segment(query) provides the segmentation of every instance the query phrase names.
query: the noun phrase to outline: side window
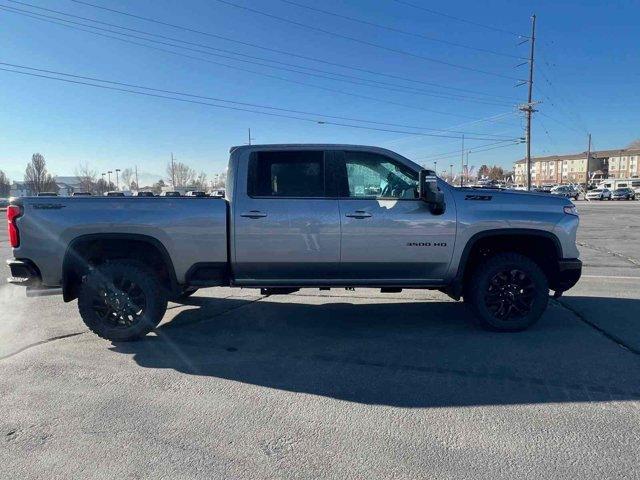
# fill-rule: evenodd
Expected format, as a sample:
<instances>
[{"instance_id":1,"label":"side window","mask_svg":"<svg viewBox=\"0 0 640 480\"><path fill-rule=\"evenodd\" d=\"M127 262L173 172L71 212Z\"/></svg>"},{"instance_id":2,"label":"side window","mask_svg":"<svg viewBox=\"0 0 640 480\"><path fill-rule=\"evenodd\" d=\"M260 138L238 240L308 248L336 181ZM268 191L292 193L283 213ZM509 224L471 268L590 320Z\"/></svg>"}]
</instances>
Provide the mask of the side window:
<instances>
[{"instance_id":1,"label":"side window","mask_svg":"<svg viewBox=\"0 0 640 480\"><path fill-rule=\"evenodd\" d=\"M418 198L418 174L407 168L382 155L364 152L346 151L345 156L345 163L348 187L348 196L355 198L385 198L414 199Z\"/></svg>"},{"instance_id":2,"label":"side window","mask_svg":"<svg viewBox=\"0 0 640 480\"><path fill-rule=\"evenodd\" d=\"M274 151L272 152L258 152L252 155L249 166L248 190L249 196L268 197L325 197L324 151Z\"/></svg>"}]
</instances>

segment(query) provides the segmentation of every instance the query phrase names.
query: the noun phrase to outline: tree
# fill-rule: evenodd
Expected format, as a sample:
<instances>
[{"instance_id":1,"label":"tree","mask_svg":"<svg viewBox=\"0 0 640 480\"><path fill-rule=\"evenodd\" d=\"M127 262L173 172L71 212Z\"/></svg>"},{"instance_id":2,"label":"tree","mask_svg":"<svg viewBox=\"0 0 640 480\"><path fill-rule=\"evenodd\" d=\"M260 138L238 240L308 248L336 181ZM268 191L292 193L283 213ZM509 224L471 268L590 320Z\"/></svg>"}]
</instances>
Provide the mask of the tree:
<instances>
[{"instance_id":1,"label":"tree","mask_svg":"<svg viewBox=\"0 0 640 480\"><path fill-rule=\"evenodd\" d=\"M166 186L165 182L161 179L159 181L154 184L153 183L152 190L153 192L158 195L162 192L162 188Z\"/></svg>"},{"instance_id":2,"label":"tree","mask_svg":"<svg viewBox=\"0 0 640 480\"><path fill-rule=\"evenodd\" d=\"M195 171L185 164L181 162L169 162L167 166L167 173L169 180L172 184L173 188L183 188L190 184L190 183L194 181L196 175Z\"/></svg>"},{"instance_id":3,"label":"tree","mask_svg":"<svg viewBox=\"0 0 640 480\"><path fill-rule=\"evenodd\" d=\"M123 184L126 188L130 188L132 182L131 182L133 174L133 170L130 168L125 168L120 172L120 176L122 180Z\"/></svg>"},{"instance_id":4,"label":"tree","mask_svg":"<svg viewBox=\"0 0 640 480\"><path fill-rule=\"evenodd\" d=\"M638 139L636 139L629 144L627 148L632 149L640 149L640 138Z\"/></svg>"},{"instance_id":5,"label":"tree","mask_svg":"<svg viewBox=\"0 0 640 480\"><path fill-rule=\"evenodd\" d=\"M193 182L193 188L194 190L205 191L207 190L207 177L206 173L202 171Z\"/></svg>"},{"instance_id":6,"label":"tree","mask_svg":"<svg viewBox=\"0 0 640 480\"><path fill-rule=\"evenodd\" d=\"M10 192L10 182L4 171L0 170L0 197L8 197Z\"/></svg>"},{"instance_id":7,"label":"tree","mask_svg":"<svg viewBox=\"0 0 640 480\"><path fill-rule=\"evenodd\" d=\"M481 178L488 177L490 173L490 169L489 168L487 165L484 164L479 168L478 173L478 178Z\"/></svg>"},{"instance_id":8,"label":"tree","mask_svg":"<svg viewBox=\"0 0 640 480\"><path fill-rule=\"evenodd\" d=\"M498 166L494 165L491 169L489 173L489 178L492 180L502 180L504 177L504 172L502 168Z\"/></svg>"},{"instance_id":9,"label":"tree","mask_svg":"<svg viewBox=\"0 0 640 480\"><path fill-rule=\"evenodd\" d=\"M32 154L31 162L26 167L24 179L26 187L30 194L36 195L42 192L57 192L58 188L52 176L48 173L44 156L39 153Z\"/></svg>"},{"instance_id":10,"label":"tree","mask_svg":"<svg viewBox=\"0 0 640 480\"><path fill-rule=\"evenodd\" d=\"M222 172L222 173L214 175L214 179L211 182L212 188L215 189L221 188L225 188L226 182L226 172Z\"/></svg>"},{"instance_id":11,"label":"tree","mask_svg":"<svg viewBox=\"0 0 640 480\"><path fill-rule=\"evenodd\" d=\"M97 193L97 174L95 170L90 169L87 163L83 164L81 163L75 171L77 177L78 177L81 190L84 192L93 193Z\"/></svg>"}]
</instances>

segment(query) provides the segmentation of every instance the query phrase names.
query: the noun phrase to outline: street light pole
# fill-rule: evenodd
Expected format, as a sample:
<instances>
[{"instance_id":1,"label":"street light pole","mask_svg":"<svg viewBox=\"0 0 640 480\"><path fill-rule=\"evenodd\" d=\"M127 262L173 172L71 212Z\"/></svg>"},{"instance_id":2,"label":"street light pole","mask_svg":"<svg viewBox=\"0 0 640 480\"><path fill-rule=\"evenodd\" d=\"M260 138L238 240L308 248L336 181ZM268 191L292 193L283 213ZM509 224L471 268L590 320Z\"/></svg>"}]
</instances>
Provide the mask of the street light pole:
<instances>
[{"instance_id":1,"label":"street light pole","mask_svg":"<svg viewBox=\"0 0 640 480\"><path fill-rule=\"evenodd\" d=\"M108 180L107 189L109 189L111 184L110 176L112 172L113 173L112 171L108 171L107 174L108 172Z\"/></svg>"},{"instance_id":2,"label":"street light pole","mask_svg":"<svg viewBox=\"0 0 640 480\"><path fill-rule=\"evenodd\" d=\"M119 169L117 169L115 170L116 174L116 190L119 190L119 179L118 174L121 170Z\"/></svg>"}]
</instances>

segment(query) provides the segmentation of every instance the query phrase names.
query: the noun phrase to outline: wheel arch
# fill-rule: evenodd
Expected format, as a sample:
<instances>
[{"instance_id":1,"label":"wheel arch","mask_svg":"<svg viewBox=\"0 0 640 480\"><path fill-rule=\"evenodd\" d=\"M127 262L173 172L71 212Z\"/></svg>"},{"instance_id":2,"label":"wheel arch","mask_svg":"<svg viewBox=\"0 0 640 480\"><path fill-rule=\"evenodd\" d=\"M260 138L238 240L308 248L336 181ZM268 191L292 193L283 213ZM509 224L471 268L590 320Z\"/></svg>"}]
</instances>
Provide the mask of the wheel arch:
<instances>
[{"instance_id":1,"label":"wheel arch","mask_svg":"<svg viewBox=\"0 0 640 480\"><path fill-rule=\"evenodd\" d=\"M178 284L174 266L166 247L157 239L148 235L127 233L98 233L80 235L69 242L64 257L62 267L62 278L63 298L66 303L78 297L78 287L82 280L82 276L92 267L113 259L135 259L144 263L160 276L161 283L170 295L178 291Z\"/></svg>"},{"instance_id":2,"label":"wheel arch","mask_svg":"<svg viewBox=\"0 0 640 480\"><path fill-rule=\"evenodd\" d=\"M463 293L464 284L480 260L488 255L503 252L511 252L523 254L536 262L543 270L548 279L550 286L553 290L558 273L558 261L563 258L562 246L557 236L551 232L533 229L513 228L506 228L479 232L473 235L467 242L458 263L458 270L451 285L446 292L455 299L459 299Z\"/></svg>"}]
</instances>

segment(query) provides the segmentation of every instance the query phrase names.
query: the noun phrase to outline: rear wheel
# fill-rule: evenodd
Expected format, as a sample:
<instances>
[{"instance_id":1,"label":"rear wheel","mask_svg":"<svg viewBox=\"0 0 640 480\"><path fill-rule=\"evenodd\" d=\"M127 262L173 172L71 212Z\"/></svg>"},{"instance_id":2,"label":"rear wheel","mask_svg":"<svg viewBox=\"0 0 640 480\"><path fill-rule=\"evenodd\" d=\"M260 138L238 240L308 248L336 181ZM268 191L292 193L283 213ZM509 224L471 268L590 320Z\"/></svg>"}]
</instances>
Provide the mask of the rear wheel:
<instances>
[{"instance_id":1,"label":"rear wheel","mask_svg":"<svg viewBox=\"0 0 640 480\"><path fill-rule=\"evenodd\" d=\"M78 306L81 317L90 330L103 338L114 341L130 341L144 336L158 325L163 318L167 305L167 297L156 276L141 263L129 260L116 260L100 266L90 272L83 281L78 298Z\"/></svg>"},{"instance_id":2,"label":"rear wheel","mask_svg":"<svg viewBox=\"0 0 640 480\"><path fill-rule=\"evenodd\" d=\"M538 265L528 257L513 253L501 253L489 258L477 267L466 285L464 300L471 308L476 317L477 322L484 328L496 331L521 331L534 324L542 315L548 304L549 290L547 278Z\"/></svg>"}]
</instances>

